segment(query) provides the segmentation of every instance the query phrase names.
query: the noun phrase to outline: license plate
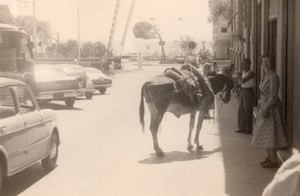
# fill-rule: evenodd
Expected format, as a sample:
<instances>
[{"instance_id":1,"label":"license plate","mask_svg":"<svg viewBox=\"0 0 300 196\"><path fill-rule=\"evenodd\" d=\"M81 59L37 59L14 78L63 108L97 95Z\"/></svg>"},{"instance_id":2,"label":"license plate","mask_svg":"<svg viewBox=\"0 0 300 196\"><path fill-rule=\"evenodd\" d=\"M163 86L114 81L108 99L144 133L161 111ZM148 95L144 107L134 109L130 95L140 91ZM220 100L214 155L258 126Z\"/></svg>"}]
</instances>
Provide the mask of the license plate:
<instances>
[{"instance_id":1,"label":"license plate","mask_svg":"<svg viewBox=\"0 0 300 196\"><path fill-rule=\"evenodd\" d=\"M53 93L53 98L56 99L63 99L64 98L64 94L62 93L55 93L54 95Z\"/></svg>"}]
</instances>

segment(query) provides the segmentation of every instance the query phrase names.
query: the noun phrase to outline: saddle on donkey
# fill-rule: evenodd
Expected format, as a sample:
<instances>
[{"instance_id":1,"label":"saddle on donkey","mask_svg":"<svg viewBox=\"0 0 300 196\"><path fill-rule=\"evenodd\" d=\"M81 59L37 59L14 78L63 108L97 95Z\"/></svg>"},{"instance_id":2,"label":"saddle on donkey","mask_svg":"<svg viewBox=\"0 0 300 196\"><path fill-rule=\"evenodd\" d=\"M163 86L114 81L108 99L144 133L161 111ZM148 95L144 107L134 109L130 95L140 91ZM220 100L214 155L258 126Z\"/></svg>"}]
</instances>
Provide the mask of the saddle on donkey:
<instances>
[{"instance_id":1,"label":"saddle on donkey","mask_svg":"<svg viewBox=\"0 0 300 196\"><path fill-rule=\"evenodd\" d=\"M166 79L161 78L160 82L155 84L151 84L147 86L148 94L146 101L149 102L154 102L171 97L178 93L183 93L188 96L192 104L195 105L199 104L205 96L209 96L213 98L213 95L199 71L194 67L188 64L181 66L180 70L174 67L168 68L163 72L163 76L168 78Z\"/></svg>"}]
</instances>

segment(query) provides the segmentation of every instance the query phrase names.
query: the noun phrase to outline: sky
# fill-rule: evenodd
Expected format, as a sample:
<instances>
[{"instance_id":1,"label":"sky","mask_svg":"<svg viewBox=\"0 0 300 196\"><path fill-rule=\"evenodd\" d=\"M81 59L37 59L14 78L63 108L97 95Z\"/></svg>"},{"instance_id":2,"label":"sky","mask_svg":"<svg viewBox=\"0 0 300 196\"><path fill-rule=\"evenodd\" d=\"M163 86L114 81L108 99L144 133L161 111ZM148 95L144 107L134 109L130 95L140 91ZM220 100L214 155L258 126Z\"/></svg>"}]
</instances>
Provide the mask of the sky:
<instances>
[{"instance_id":1,"label":"sky","mask_svg":"<svg viewBox=\"0 0 300 196\"><path fill-rule=\"evenodd\" d=\"M79 22L80 41L100 41L107 45L108 40L112 23L112 20L117 0L35 0L36 6L36 16L38 20L48 21L54 34L59 34L61 40L74 39L78 39L78 20ZM132 30L135 23L141 21L147 21L157 25L161 28L162 38L167 41L180 40L180 36L189 35L194 41L199 40L212 41L212 24L208 23L207 17L209 16L208 5L208 0L136 0L135 7L127 34L125 48L132 42L137 41L134 37ZM123 35L132 0L121 0L118 19L114 37L114 42L120 42ZM9 3L13 15L32 15L32 4L25 6L17 6L16 0L0 0L0 3ZM77 4L79 4L79 21L78 19ZM26 0L25 1L31 2L34 0Z\"/></svg>"}]
</instances>

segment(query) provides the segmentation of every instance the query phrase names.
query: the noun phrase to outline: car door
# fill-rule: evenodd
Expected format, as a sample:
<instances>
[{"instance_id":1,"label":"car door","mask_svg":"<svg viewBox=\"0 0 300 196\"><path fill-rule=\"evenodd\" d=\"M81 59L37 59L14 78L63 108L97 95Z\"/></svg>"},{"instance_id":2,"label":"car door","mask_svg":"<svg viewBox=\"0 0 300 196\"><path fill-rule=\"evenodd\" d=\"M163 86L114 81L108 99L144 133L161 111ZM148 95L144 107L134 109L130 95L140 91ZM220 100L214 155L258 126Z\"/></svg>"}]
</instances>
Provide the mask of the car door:
<instances>
[{"instance_id":1,"label":"car door","mask_svg":"<svg viewBox=\"0 0 300 196\"><path fill-rule=\"evenodd\" d=\"M15 171L22 167L25 161L26 157L25 152L26 154L26 138L24 130L22 125L20 121L20 117L18 113L17 106L17 102L15 94L12 87L8 86L9 87L4 87L0 88L0 143L1 147L6 153L8 157L8 170L11 172Z\"/></svg>"},{"instance_id":2,"label":"car door","mask_svg":"<svg viewBox=\"0 0 300 196\"><path fill-rule=\"evenodd\" d=\"M34 161L39 159L46 154L47 150L47 140L49 137L49 132L45 121L40 111L38 106L34 100L33 94L30 91L26 86L18 86L16 90L17 97L19 104L19 112L22 124L26 134L26 149L27 155L26 159L28 163L32 163Z\"/></svg>"}]
</instances>

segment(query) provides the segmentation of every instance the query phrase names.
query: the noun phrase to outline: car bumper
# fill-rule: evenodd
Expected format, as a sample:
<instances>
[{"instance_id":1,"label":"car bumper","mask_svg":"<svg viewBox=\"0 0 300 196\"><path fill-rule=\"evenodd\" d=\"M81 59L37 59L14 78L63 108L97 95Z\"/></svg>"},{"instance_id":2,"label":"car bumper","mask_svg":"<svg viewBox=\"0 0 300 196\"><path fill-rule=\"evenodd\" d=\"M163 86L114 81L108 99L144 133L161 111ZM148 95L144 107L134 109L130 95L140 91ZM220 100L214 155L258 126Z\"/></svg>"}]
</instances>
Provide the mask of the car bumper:
<instances>
[{"instance_id":1,"label":"car bumper","mask_svg":"<svg viewBox=\"0 0 300 196\"><path fill-rule=\"evenodd\" d=\"M39 93L37 99L40 100L64 100L66 98L72 98L72 97L76 98L78 95L78 91L76 90L70 90L66 91L57 91L41 92ZM83 92L82 94L84 94Z\"/></svg>"},{"instance_id":2,"label":"car bumper","mask_svg":"<svg viewBox=\"0 0 300 196\"><path fill-rule=\"evenodd\" d=\"M96 90L94 89L104 88L108 88L112 86L112 84L98 84L90 83L91 82L87 83L86 90L86 91L90 92L94 92Z\"/></svg>"}]
</instances>

